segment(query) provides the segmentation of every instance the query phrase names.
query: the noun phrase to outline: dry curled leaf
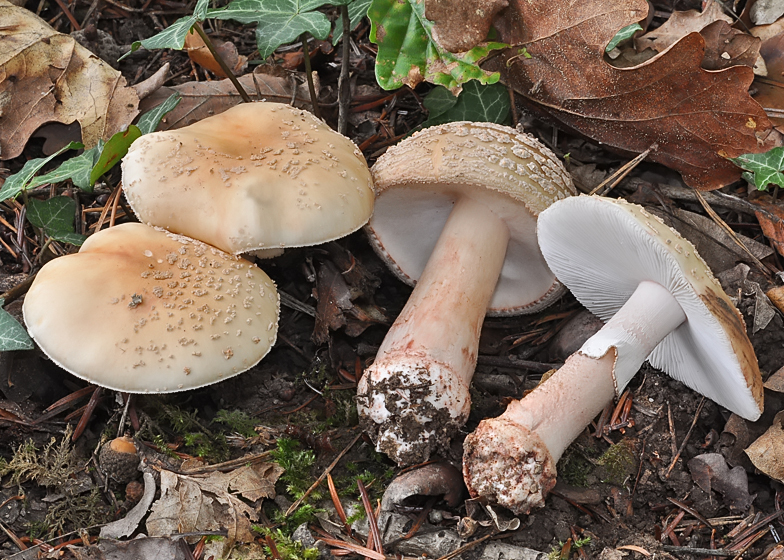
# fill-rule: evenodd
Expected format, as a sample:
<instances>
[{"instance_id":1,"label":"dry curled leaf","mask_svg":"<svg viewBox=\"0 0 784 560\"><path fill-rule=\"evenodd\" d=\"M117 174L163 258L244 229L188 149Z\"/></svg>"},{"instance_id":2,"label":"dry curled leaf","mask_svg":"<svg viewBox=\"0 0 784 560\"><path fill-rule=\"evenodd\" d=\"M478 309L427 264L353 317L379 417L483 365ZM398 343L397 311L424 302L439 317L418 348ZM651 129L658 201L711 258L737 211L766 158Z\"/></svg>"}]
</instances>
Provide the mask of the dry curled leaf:
<instances>
[{"instance_id":1,"label":"dry curled leaf","mask_svg":"<svg viewBox=\"0 0 784 560\"><path fill-rule=\"evenodd\" d=\"M611 66L604 59L604 48L619 29L645 18L649 7L645 0L588 0L578 3L511 0L509 8L500 12L495 21L500 40L514 46L486 63L486 69L499 70L504 81L512 86L532 108L548 115L563 127L577 132L621 153L641 153L656 143L659 147L647 158L680 171L688 185L704 190L714 189L739 179L741 171L725 158L751 152L763 152L773 147L762 142L771 126L763 110L747 93L754 76L750 67L736 66L719 71L706 71L700 67L704 53L704 40L698 33L691 33L651 60L634 67L622 69ZM531 59L518 52L523 46Z\"/></svg>"},{"instance_id":2,"label":"dry curled leaf","mask_svg":"<svg viewBox=\"0 0 784 560\"><path fill-rule=\"evenodd\" d=\"M202 38L192 30L185 38L184 49L191 60L195 63L210 71L220 78L227 78L227 76L216 59L209 50ZM229 42L216 42L214 46L218 54L222 58L224 62L235 75L241 74L247 66L247 57L243 55L239 55L235 45Z\"/></svg>"},{"instance_id":3,"label":"dry curled leaf","mask_svg":"<svg viewBox=\"0 0 784 560\"><path fill-rule=\"evenodd\" d=\"M770 477L784 483L784 411L778 413L774 418L772 423L769 429L749 446L745 451L755 467Z\"/></svg>"},{"instance_id":4,"label":"dry curled leaf","mask_svg":"<svg viewBox=\"0 0 784 560\"><path fill-rule=\"evenodd\" d=\"M172 87L162 87L144 99L139 106L143 112L158 105L174 93L179 93L182 99L178 106L164 117L157 130L176 129L193 123L212 115L221 113L243 101L232 84L227 78L226 80L203 82L190 82ZM277 76L257 71L237 78L253 100L264 100L285 103L290 103L294 100L297 107L308 108L311 103L307 85L304 80L297 80L294 74L289 73L285 76Z\"/></svg>"},{"instance_id":5,"label":"dry curled leaf","mask_svg":"<svg viewBox=\"0 0 784 560\"><path fill-rule=\"evenodd\" d=\"M714 490L721 494L726 505L733 511L746 511L753 501L755 496L749 494L747 474L744 468L740 466L729 468L724 457L718 453L707 453L695 457L688 462L688 468L695 483L705 492L709 493Z\"/></svg>"},{"instance_id":6,"label":"dry curled leaf","mask_svg":"<svg viewBox=\"0 0 784 560\"><path fill-rule=\"evenodd\" d=\"M434 23L433 32L433 38L445 50L455 53L469 50L479 43L483 42L487 37L492 20L499 11L508 6L507 0L425 0L425 17Z\"/></svg>"},{"instance_id":7,"label":"dry curled leaf","mask_svg":"<svg viewBox=\"0 0 784 560\"><path fill-rule=\"evenodd\" d=\"M725 21L721 20L709 24L699 32L705 40L706 46L705 54L702 64L702 68L710 70L718 70L736 65L742 65L754 68L757 74L756 66L759 62L761 41L757 38L732 27Z\"/></svg>"},{"instance_id":8,"label":"dry curled leaf","mask_svg":"<svg viewBox=\"0 0 784 560\"><path fill-rule=\"evenodd\" d=\"M714 0L709 0L704 10L700 12L693 10L673 12L663 25L635 39L635 45L638 51L650 48L658 52L663 51L691 32L698 32L711 23L718 21L724 21L730 24L734 21L730 16L726 15L719 3Z\"/></svg>"},{"instance_id":9,"label":"dry curled leaf","mask_svg":"<svg viewBox=\"0 0 784 560\"><path fill-rule=\"evenodd\" d=\"M57 32L44 21L29 11L15 6L5 0L0 0L0 107L0 159L10 159L20 155L28 139L35 130L45 123L56 122L67 124L78 122L81 128L82 141L88 148L126 128L138 113L139 98L137 92L127 85L121 74L75 41L72 37Z\"/></svg>"}]
</instances>

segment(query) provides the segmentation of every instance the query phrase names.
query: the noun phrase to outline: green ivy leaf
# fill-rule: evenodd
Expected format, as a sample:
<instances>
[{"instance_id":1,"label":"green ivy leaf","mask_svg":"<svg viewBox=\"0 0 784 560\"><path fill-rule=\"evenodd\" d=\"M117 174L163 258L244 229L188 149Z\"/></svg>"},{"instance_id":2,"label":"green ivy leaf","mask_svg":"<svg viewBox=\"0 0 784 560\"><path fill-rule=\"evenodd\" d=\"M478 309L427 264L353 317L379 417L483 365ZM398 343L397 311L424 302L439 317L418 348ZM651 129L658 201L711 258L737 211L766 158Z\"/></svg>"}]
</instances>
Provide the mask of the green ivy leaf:
<instances>
[{"instance_id":1,"label":"green ivy leaf","mask_svg":"<svg viewBox=\"0 0 784 560\"><path fill-rule=\"evenodd\" d=\"M241 23L253 23L257 25L256 32L257 48L262 59L268 57L280 46L296 40L304 33L308 33L321 40L327 39L332 26L326 15L314 10L326 4L337 5L345 4L347 0L270 0L234 0L224 8L208 10L208 17L224 20L231 19Z\"/></svg>"},{"instance_id":2,"label":"green ivy leaf","mask_svg":"<svg viewBox=\"0 0 784 560\"><path fill-rule=\"evenodd\" d=\"M55 153L45 158L37 158L28 160L20 171L8 177L0 190L0 202L14 198L23 190L30 188L30 183L36 173L50 161L69 149L78 149L83 148L83 144L76 142L71 142L59 150Z\"/></svg>"},{"instance_id":3,"label":"green ivy leaf","mask_svg":"<svg viewBox=\"0 0 784 560\"><path fill-rule=\"evenodd\" d=\"M98 160L90 173L90 186L94 185L97 179L114 167L126 155L131 144L142 135L140 129L134 125L130 125L127 129L113 135L105 145Z\"/></svg>"},{"instance_id":4,"label":"green ivy leaf","mask_svg":"<svg viewBox=\"0 0 784 560\"><path fill-rule=\"evenodd\" d=\"M52 171L34 178L31 182L28 188L32 188L39 185L47 183L56 183L71 179L76 186L87 192L92 192L92 188L89 177L91 171L98 159L104 144L103 140L99 140L97 147L86 150L81 154L70 159L62 163L59 167Z\"/></svg>"},{"instance_id":5,"label":"green ivy leaf","mask_svg":"<svg viewBox=\"0 0 784 560\"><path fill-rule=\"evenodd\" d=\"M12 316L4 309L0 308L0 351L29 350L34 348L34 343L23 326ZM0 298L0 306L4 305L4 299Z\"/></svg>"},{"instance_id":6,"label":"green ivy leaf","mask_svg":"<svg viewBox=\"0 0 784 560\"><path fill-rule=\"evenodd\" d=\"M182 99L178 92L168 97L164 102L143 114L139 119L136 125L143 135L154 132L157 128L162 118L179 104Z\"/></svg>"},{"instance_id":7,"label":"green ivy leaf","mask_svg":"<svg viewBox=\"0 0 784 560\"><path fill-rule=\"evenodd\" d=\"M642 28L639 24L635 23L622 28L611 40L606 47L605 52L609 52L614 49L617 45L626 40L631 38L637 31L642 31Z\"/></svg>"},{"instance_id":8,"label":"green ivy leaf","mask_svg":"<svg viewBox=\"0 0 784 560\"><path fill-rule=\"evenodd\" d=\"M131 50L120 57L118 60L122 60L131 53L143 47L149 50L168 48L182 50L187 35L195 23L206 20L209 0L198 0L193 15L176 20L173 24L159 33L149 38L139 41L134 42L131 46Z\"/></svg>"},{"instance_id":9,"label":"green ivy leaf","mask_svg":"<svg viewBox=\"0 0 784 560\"><path fill-rule=\"evenodd\" d=\"M76 245L81 245L87 237L74 232L74 220L76 209L76 203L72 198L65 196L57 196L44 201L32 198L27 201L27 217L31 224L43 230L45 234L54 239Z\"/></svg>"},{"instance_id":10,"label":"green ivy leaf","mask_svg":"<svg viewBox=\"0 0 784 560\"><path fill-rule=\"evenodd\" d=\"M349 28L353 30L367 14L372 1L373 0L353 0L348 4L349 20ZM343 36L343 19L341 14L338 18L335 24L335 28L333 35L332 44L336 46Z\"/></svg>"},{"instance_id":11,"label":"green ivy leaf","mask_svg":"<svg viewBox=\"0 0 784 560\"><path fill-rule=\"evenodd\" d=\"M373 0L367 14L371 22L370 40L379 45L375 68L377 81L385 89L396 89L406 85L414 87L423 80L447 87L455 96L460 93L461 85L471 80L477 80L483 84L497 83L500 73L491 73L481 69L478 63L492 51L506 47L503 43L491 42L483 43L464 53L454 54L444 50L432 40L433 23L424 18L424 0Z\"/></svg>"},{"instance_id":12,"label":"green ivy leaf","mask_svg":"<svg viewBox=\"0 0 784 560\"><path fill-rule=\"evenodd\" d=\"M429 113L428 119L421 125L423 128L449 122L461 121L490 122L507 125L510 121L510 111L511 107L509 95L506 87L500 84L482 85L474 80L465 84L462 91L458 97L453 96L445 87L437 87L430 92L423 102Z\"/></svg>"},{"instance_id":13,"label":"green ivy leaf","mask_svg":"<svg viewBox=\"0 0 784 560\"><path fill-rule=\"evenodd\" d=\"M776 147L765 153L752 153L744 154L736 158L728 158L739 167L752 173L742 173L743 178L754 185L759 190L766 190L768 184L774 184L780 187L784 187L784 151L784 147Z\"/></svg>"}]
</instances>

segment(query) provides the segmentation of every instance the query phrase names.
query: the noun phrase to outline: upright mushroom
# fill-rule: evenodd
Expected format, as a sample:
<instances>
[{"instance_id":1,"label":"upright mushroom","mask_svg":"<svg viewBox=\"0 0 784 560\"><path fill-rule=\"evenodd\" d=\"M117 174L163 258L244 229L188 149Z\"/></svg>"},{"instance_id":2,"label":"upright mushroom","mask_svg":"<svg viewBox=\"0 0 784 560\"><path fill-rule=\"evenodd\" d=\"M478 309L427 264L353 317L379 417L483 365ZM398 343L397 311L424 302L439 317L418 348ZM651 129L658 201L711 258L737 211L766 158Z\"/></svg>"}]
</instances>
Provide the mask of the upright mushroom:
<instances>
[{"instance_id":1,"label":"upright mushroom","mask_svg":"<svg viewBox=\"0 0 784 560\"><path fill-rule=\"evenodd\" d=\"M639 206L619 200L598 197L580 196L557 202L538 217L539 244L550 268L584 306L608 323L573 354L559 370L520 401L512 402L500 417L483 421L464 443L464 477L472 495L485 497L521 514L533 508L540 507L555 482L557 461L567 446L614 397L622 391L647 357L651 364L723 406L751 421L760 417L763 402L762 381L755 356L741 316L690 243Z\"/></svg>"},{"instance_id":2,"label":"upright mushroom","mask_svg":"<svg viewBox=\"0 0 784 560\"><path fill-rule=\"evenodd\" d=\"M259 362L267 353L276 340L279 299L274 283L254 264L196 240L137 223L127 223L91 235L77 253L51 260L38 273L24 300L23 313L30 334L44 352L56 363L71 373L98 385L125 392L172 392L205 386L241 373Z\"/></svg>"},{"instance_id":3,"label":"upright mushroom","mask_svg":"<svg viewBox=\"0 0 784 560\"><path fill-rule=\"evenodd\" d=\"M375 361L358 385L358 408L363 428L371 434L378 448L401 465L425 461L433 451L445 449L455 431L465 423L470 409L469 387L476 363L480 331L486 313L504 315L539 311L561 294L561 287L547 267L535 241L536 216L551 203L574 192L570 177L555 156L534 138L510 128L490 123L457 122L425 129L388 150L371 169L378 194L374 214L367 228L373 247L401 279L417 286L381 345Z\"/></svg>"},{"instance_id":4,"label":"upright mushroom","mask_svg":"<svg viewBox=\"0 0 784 560\"><path fill-rule=\"evenodd\" d=\"M141 221L206 242L230 253L237 254L259 250L306 246L337 239L361 228L372 214L374 195L371 175L363 156L354 144L306 111L277 103L260 102L240 104L224 112L179 129L152 133L141 137L133 143L123 161L123 185L129 202Z\"/></svg>"}]
</instances>

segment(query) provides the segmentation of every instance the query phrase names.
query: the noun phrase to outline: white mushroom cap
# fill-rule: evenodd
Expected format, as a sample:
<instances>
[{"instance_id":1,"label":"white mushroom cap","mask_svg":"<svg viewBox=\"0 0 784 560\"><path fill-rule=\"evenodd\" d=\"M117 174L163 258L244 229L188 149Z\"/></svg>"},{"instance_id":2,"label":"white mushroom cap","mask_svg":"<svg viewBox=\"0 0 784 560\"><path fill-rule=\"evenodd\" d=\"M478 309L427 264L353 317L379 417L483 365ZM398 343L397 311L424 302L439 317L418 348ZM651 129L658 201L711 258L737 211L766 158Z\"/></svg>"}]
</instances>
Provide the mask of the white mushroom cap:
<instances>
[{"instance_id":1,"label":"white mushroom cap","mask_svg":"<svg viewBox=\"0 0 784 560\"><path fill-rule=\"evenodd\" d=\"M261 249L307 246L337 239L355 231L367 222L373 209L374 195L371 176L363 156L353 143L304 110L277 103L258 102L240 104L224 112L179 129L145 135L134 141L123 161L123 184L129 203L143 222L198 239L234 254Z\"/></svg>"},{"instance_id":2,"label":"white mushroom cap","mask_svg":"<svg viewBox=\"0 0 784 560\"><path fill-rule=\"evenodd\" d=\"M498 124L475 122L455 122L424 129L390 149L372 167L377 196L375 210L367 229L374 248L401 280L413 286L422 273L457 198L464 195L483 203L505 222L511 234L502 271L488 309L489 313L499 315L534 312L547 306L562 293L562 288L547 267L536 242L536 216L553 202L575 193L571 178L553 153L531 136Z\"/></svg>"},{"instance_id":3,"label":"white mushroom cap","mask_svg":"<svg viewBox=\"0 0 784 560\"><path fill-rule=\"evenodd\" d=\"M40 270L24 300L24 319L31 336L51 359L65 370L92 383L124 392L172 392L205 386L238 374L257 364L267 353L276 340L279 297L274 284L267 275L252 263L195 240L137 223L128 223L101 231L89 237L79 252L50 261Z\"/></svg>"},{"instance_id":4,"label":"white mushroom cap","mask_svg":"<svg viewBox=\"0 0 784 560\"><path fill-rule=\"evenodd\" d=\"M650 363L696 391L745 418L755 420L761 414L763 398L762 382L755 354L746 333L744 321L692 244L641 207L618 199L582 196L561 201L541 213L538 224L539 244L550 268L584 306L605 321L613 317L644 280L653 281L666 288L679 303L687 319L665 337L647 358ZM595 358L604 355L612 345L619 351L615 371L623 371L624 350L612 336L595 336L580 352ZM629 380L618 378L617 385L624 386Z\"/></svg>"}]
</instances>

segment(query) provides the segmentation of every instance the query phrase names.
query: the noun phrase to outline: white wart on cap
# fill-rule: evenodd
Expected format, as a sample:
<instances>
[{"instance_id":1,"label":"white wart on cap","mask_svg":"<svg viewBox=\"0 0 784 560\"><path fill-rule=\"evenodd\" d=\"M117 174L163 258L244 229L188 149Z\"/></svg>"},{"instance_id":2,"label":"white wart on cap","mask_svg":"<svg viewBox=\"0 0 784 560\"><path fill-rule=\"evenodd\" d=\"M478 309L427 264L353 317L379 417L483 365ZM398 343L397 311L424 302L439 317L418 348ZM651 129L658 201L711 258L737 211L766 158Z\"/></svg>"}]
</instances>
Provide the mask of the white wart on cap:
<instances>
[{"instance_id":1,"label":"white wart on cap","mask_svg":"<svg viewBox=\"0 0 784 560\"><path fill-rule=\"evenodd\" d=\"M132 144L122 163L125 194L134 211L143 222L198 239L234 254L258 250L306 246L333 240L349 234L363 226L372 213L374 196L371 175L363 156L354 144L306 111L276 103L259 102L240 104L224 112L179 129L143 135Z\"/></svg>"},{"instance_id":2,"label":"white wart on cap","mask_svg":"<svg viewBox=\"0 0 784 560\"><path fill-rule=\"evenodd\" d=\"M547 267L536 243L536 215L552 202L573 193L572 181L556 157L534 139L511 128L488 123L456 122L429 128L408 138L382 156L372 169L379 193L374 215L367 228L375 248L401 278L417 285L380 347L375 362L358 383L358 409L362 426L375 440L377 448L402 465L426 461L433 452L446 450L454 433L466 422L470 408L469 386L476 364L480 332L487 309L498 314L533 312L552 302L562 289Z\"/></svg>"},{"instance_id":3,"label":"white wart on cap","mask_svg":"<svg viewBox=\"0 0 784 560\"><path fill-rule=\"evenodd\" d=\"M463 474L472 496L481 496L521 514L544 504L544 498L556 483L556 463L565 449L615 396L621 392L646 359L690 387L749 420L756 420L762 412L763 400L762 381L755 356L741 316L690 243L639 206L616 199L582 196L559 201L540 215L538 224L539 242L546 260L558 277L588 309L608 323L573 354L558 371L521 400L512 402L500 417L485 420L464 441Z\"/></svg>"},{"instance_id":4,"label":"white wart on cap","mask_svg":"<svg viewBox=\"0 0 784 560\"><path fill-rule=\"evenodd\" d=\"M275 285L267 275L252 263L195 240L137 223L129 223L103 230L89 237L79 252L50 261L39 272L25 298L23 307L25 323L33 339L52 360L70 373L100 386L126 392L172 392L205 386L239 374L257 364L267 353L276 340L279 299Z\"/></svg>"}]
</instances>

